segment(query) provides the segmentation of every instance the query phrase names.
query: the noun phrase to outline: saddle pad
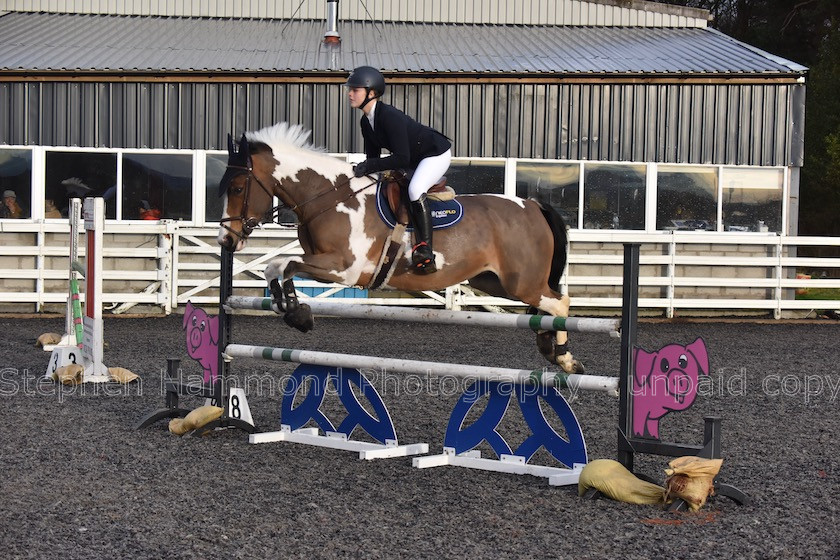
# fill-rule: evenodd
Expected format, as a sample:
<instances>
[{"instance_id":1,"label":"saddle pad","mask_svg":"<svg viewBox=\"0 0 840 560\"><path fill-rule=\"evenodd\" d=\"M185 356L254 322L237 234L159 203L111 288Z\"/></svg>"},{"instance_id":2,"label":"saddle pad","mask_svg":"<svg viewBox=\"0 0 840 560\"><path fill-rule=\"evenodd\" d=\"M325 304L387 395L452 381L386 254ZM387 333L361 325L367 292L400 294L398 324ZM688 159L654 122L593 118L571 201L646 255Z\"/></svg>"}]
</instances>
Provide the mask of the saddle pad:
<instances>
[{"instance_id":1,"label":"saddle pad","mask_svg":"<svg viewBox=\"0 0 840 560\"><path fill-rule=\"evenodd\" d=\"M429 199L430 211L432 218L432 223L433 229L441 229L453 226L461 220L463 216L463 208L460 202L456 199L445 201L437 201ZM389 205L381 183L377 185L376 196L377 210L381 219L392 229L395 227L397 220ZM413 227L409 226L406 231L413 231Z\"/></svg>"}]
</instances>

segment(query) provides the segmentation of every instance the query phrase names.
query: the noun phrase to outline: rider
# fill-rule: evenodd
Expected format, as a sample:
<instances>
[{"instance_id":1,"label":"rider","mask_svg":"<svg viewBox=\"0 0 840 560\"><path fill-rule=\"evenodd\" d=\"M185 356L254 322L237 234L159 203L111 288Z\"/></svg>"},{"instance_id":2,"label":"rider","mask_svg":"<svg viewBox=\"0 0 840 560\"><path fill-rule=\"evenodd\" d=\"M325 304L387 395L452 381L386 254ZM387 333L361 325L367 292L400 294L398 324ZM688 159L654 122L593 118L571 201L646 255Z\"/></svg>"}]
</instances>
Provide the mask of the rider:
<instances>
[{"instance_id":1,"label":"rider","mask_svg":"<svg viewBox=\"0 0 840 560\"><path fill-rule=\"evenodd\" d=\"M451 143L447 137L432 128L418 123L397 109L378 100L385 92L385 78L376 68L361 65L352 72L346 82L351 107L360 109L364 113L360 123L365 145L366 160L356 165L353 170L356 177L379 171L396 169L413 170L408 189L412 219L415 227L415 245L412 252L412 262L418 271L427 273L436 271L434 256L432 249L432 226L426 192L441 179L449 167L451 160ZM390 156L380 158L382 149L390 150Z\"/></svg>"}]
</instances>

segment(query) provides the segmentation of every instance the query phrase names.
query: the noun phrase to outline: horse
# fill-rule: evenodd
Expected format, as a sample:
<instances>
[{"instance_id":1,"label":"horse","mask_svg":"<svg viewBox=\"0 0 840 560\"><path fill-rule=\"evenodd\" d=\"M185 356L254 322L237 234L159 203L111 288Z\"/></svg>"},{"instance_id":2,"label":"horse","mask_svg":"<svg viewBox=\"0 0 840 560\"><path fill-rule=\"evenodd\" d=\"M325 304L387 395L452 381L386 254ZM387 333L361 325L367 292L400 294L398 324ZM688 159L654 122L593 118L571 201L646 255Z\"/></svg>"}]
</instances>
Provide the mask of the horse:
<instances>
[{"instance_id":1,"label":"horse","mask_svg":"<svg viewBox=\"0 0 840 560\"><path fill-rule=\"evenodd\" d=\"M369 176L355 177L350 163L334 158L309 141L310 132L299 125L279 124L244 133L237 143L228 135L228 165L219 185L219 196L225 198L217 243L233 252L242 249L253 230L271 219L284 207L293 211L298 219L298 236L304 255L277 258L266 265L265 276L275 302L284 313L284 322L306 333L314 325L310 308L297 299L292 277L296 276L348 286L368 287L385 259L383 255L393 231L378 214L376 206L376 179ZM534 200L491 194L456 196L463 208L463 217L455 226L435 230L432 243L438 269L431 273L416 272L410 264L411 235L405 231L396 244L402 246L381 289L408 291L441 290L464 281L490 295L519 301L552 316L568 317L569 299L558 287L567 262L567 228L557 211ZM568 350L568 334L563 331L541 331L537 333L537 349L550 362L568 373L583 373L583 366ZM274 206L274 198L280 199L282 206Z\"/></svg>"}]
</instances>

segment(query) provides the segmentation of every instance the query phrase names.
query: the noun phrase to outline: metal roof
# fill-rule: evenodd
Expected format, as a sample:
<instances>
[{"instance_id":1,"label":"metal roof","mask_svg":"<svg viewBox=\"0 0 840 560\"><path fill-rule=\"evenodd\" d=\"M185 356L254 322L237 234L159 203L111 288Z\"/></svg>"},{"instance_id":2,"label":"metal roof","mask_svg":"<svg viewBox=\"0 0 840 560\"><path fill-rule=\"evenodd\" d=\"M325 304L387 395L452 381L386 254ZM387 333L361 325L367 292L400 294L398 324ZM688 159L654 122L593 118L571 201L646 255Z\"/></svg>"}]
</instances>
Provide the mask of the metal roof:
<instances>
[{"instance_id":1,"label":"metal roof","mask_svg":"<svg viewBox=\"0 0 840 560\"><path fill-rule=\"evenodd\" d=\"M711 16L708 10L641 0L358 0L342 0L336 4L340 20L362 20L484 24L565 25L635 25L653 27L706 27ZM323 0L202 0L0 0L0 6L5 3L7 11L152 16L281 19L300 19L323 20L327 17L327 3Z\"/></svg>"},{"instance_id":2,"label":"metal roof","mask_svg":"<svg viewBox=\"0 0 840 560\"><path fill-rule=\"evenodd\" d=\"M701 28L669 28L494 25L474 24L340 21L338 28L343 42L337 47L323 45L324 20L226 19L10 12L0 17L0 71L131 73L171 73L194 72L235 73L277 72L290 74L344 72L365 63L388 72L436 74L566 75L670 75L674 74L799 75L807 68L748 46L713 30Z\"/></svg>"}]
</instances>

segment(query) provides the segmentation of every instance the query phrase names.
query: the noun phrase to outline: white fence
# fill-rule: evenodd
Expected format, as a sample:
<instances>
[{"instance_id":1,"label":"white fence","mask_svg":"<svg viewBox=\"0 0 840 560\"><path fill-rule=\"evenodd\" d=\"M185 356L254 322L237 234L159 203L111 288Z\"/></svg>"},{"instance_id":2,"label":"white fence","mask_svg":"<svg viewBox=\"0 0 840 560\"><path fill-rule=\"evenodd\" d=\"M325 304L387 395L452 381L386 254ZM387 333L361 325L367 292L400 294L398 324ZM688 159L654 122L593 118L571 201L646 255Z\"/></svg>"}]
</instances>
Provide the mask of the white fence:
<instances>
[{"instance_id":1,"label":"white fence","mask_svg":"<svg viewBox=\"0 0 840 560\"><path fill-rule=\"evenodd\" d=\"M840 309L840 301L796 299L795 291L822 288L840 289L840 258L823 256L803 257L799 254L840 254L840 238L778 236L764 233L644 232L571 230L570 267L566 283L573 309L619 313L621 302L622 243L641 243L640 310L671 317L687 314L764 313L775 317L800 316L811 310ZM140 305L144 311L168 313L189 301L204 305L218 304L220 250L215 241L218 228L185 226L177 222L106 222L103 258L105 262L103 301L108 312L121 313ZM0 222L3 244L0 260L0 311L62 311L67 295L69 225L62 222ZM443 292L404 293L384 292L366 293L308 281L295 282L304 297L333 297L339 301L402 305L442 307L452 309L471 306L522 307L519 303L475 294L466 286L454 286ZM236 254L234 284L239 295L264 295L265 282L262 273L268 261L279 255L302 253L294 230L270 226L256 231L247 249ZM796 278L802 271L812 278Z\"/></svg>"}]
</instances>

